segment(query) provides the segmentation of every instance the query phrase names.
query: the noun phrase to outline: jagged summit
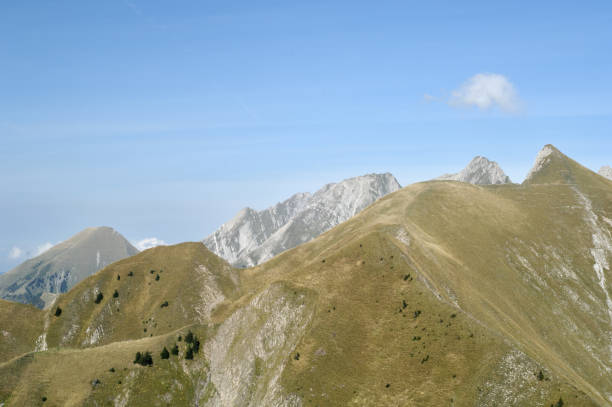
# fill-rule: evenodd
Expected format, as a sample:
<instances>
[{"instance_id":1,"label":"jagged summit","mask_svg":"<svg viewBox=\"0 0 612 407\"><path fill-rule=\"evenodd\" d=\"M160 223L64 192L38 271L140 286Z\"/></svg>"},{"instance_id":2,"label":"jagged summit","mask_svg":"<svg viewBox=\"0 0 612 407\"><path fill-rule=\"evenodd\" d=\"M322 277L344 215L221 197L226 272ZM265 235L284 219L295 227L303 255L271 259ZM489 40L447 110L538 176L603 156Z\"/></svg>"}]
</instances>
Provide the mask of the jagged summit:
<instances>
[{"instance_id":1,"label":"jagged summit","mask_svg":"<svg viewBox=\"0 0 612 407\"><path fill-rule=\"evenodd\" d=\"M58 294L65 292L81 280L115 261L134 255L139 252L122 235L109 226L87 228L68 239L52 247L40 255L26 261L20 265L4 274L0 275L0 298L34 305L42 309L50 304Z\"/></svg>"},{"instance_id":2,"label":"jagged summit","mask_svg":"<svg viewBox=\"0 0 612 407\"><path fill-rule=\"evenodd\" d=\"M209 249L235 266L253 266L269 259L283 251L308 241L355 215L381 197L402 188L391 173L383 174L369 174L344 180L338 183L327 184L315 193L297 193L288 199L269 208L258 212L248 207L242 210L232 219L202 241Z\"/></svg>"},{"instance_id":3,"label":"jagged summit","mask_svg":"<svg viewBox=\"0 0 612 407\"><path fill-rule=\"evenodd\" d=\"M435 179L438 180L452 180L480 185L497 184L502 184L511 183L510 179L503 171L496 161L491 161L485 157L481 156L475 156L465 168L458 173L452 174L445 174Z\"/></svg>"},{"instance_id":4,"label":"jagged summit","mask_svg":"<svg viewBox=\"0 0 612 407\"><path fill-rule=\"evenodd\" d=\"M612 167L611 167L607 165L606 166L602 166L598 172L598 174L608 179L612 180Z\"/></svg>"}]
</instances>

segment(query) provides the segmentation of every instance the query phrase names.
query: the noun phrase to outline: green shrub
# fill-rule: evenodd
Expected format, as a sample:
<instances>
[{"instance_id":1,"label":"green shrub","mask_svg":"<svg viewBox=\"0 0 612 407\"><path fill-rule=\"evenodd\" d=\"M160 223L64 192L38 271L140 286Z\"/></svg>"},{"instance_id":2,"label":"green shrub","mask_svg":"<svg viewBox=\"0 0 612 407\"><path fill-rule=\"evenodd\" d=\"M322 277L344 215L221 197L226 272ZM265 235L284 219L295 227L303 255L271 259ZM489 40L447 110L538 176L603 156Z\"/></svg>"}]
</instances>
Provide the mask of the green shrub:
<instances>
[{"instance_id":1,"label":"green shrub","mask_svg":"<svg viewBox=\"0 0 612 407\"><path fill-rule=\"evenodd\" d=\"M174 355L178 355L179 353L179 349L176 343L171 349L171 354Z\"/></svg>"},{"instance_id":2,"label":"green shrub","mask_svg":"<svg viewBox=\"0 0 612 407\"><path fill-rule=\"evenodd\" d=\"M117 290L115 290L113 294L113 298L118 298L119 294Z\"/></svg>"},{"instance_id":3,"label":"green shrub","mask_svg":"<svg viewBox=\"0 0 612 407\"><path fill-rule=\"evenodd\" d=\"M168 307L168 301L164 301L161 305L160 307L162 308L167 307Z\"/></svg>"},{"instance_id":4,"label":"green shrub","mask_svg":"<svg viewBox=\"0 0 612 407\"><path fill-rule=\"evenodd\" d=\"M102 292L99 292L97 295L95 300L93 301L97 304L98 304L102 301L104 297Z\"/></svg>"},{"instance_id":5,"label":"green shrub","mask_svg":"<svg viewBox=\"0 0 612 407\"><path fill-rule=\"evenodd\" d=\"M128 274L129 277L132 277L133 276L133 272L131 270Z\"/></svg>"},{"instance_id":6,"label":"green shrub","mask_svg":"<svg viewBox=\"0 0 612 407\"><path fill-rule=\"evenodd\" d=\"M61 315L62 311L62 309L58 306L55 311L54 315L57 317L59 317Z\"/></svg>"},{"instance_id":7,"label":"green shrub","mask_svg":"<svg viewBox=\"0 0 612 407\"><path fill-rule=\"evenodd\" d=\"M160 279L159 273L158 275L157 273L155 280L155 281L159 281Z\"/></svg>"}]
</instances>

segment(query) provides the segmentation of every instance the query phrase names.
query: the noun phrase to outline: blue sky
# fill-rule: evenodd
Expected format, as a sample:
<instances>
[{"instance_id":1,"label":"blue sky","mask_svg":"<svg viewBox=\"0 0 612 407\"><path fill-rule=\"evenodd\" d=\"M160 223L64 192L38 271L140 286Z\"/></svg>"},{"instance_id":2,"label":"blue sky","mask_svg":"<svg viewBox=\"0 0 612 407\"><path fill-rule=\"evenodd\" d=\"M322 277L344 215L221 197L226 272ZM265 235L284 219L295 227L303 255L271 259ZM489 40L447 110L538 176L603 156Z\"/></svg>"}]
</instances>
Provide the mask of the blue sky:
<instances>
[{"instance_id":1,"label":"blue sky","mask_svg":"<svg viewBox=\"0 0 612 407\"><path fill-rule=\"evenodd\" d=\"M593 170L612 162L612 5L608 2L588 2L588 7L574 2L471 2L343 1L275 2L111 0L102 2L87 1L5 2L0 9L0 271L8 270L44 244L60 242L87 226L111 225L133 242L152 236L170 243L201 239L243 207L264 208L298 191L314 191L325 183L371 172L392 172L403 185L459 170L477 153L497 161L515 182L521 182L540 147L549 142ZM482 87L477 74L495 74L502 80ZM9 258L13 247L23 250L21 257Z\"/></svg>"}]
</instances>

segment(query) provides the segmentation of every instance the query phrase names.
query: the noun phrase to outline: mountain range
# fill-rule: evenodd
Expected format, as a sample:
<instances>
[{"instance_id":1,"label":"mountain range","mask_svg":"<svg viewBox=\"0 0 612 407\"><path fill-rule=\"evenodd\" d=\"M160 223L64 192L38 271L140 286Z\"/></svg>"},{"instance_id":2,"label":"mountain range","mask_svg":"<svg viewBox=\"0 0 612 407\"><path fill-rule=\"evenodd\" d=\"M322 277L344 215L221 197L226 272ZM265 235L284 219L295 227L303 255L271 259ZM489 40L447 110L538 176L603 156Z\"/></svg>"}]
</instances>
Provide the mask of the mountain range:
<instances>
[{"instance_id":1,"label":"mountain range","mask_svg":"<svg viewBox=\"0 0 612 407\"><path fill-rule=\"evenodd\" d=\"M77 283L95 272L116 261L135 254L139 251L134 247L120 234L111 228L107 227L94 227L85 229L67 240L54 246L40 255L26 261L10 271L0 275L0 298L30 304L40 308L44 308L53 302L56 296L67 291Z\"/></svg>"},{"instance_id":2,"label":"mountain range","mask_svg":"<svg viewBox=\"0 0 612 407\"><path fill-rule=\"evenodd\" d=\"M52 308L42 309L0 300L0 405L57 405L290 406L389 405L410 406L612 406L612 202L612 182L577 163L549 144L540 151L528 178L521 184L473 185L465 182L419 182L382 197L353 217L309 241L250 269L234 268L199 242L154 248L109 265L58 297Z\"/></svg>"},{"instance_id":3,"label":"mountain range","mask_svg":"<svg viewBox=\"0 0 612 407\"><path fill-rule=\"evenodd\" d=\"M383 174L371 174L347 179L340 182L327 184L313 194L307 193L297 193L286 200L262 211L256 211L248 207L243 209L231 220L223 225L215 232L202 241L210 250L236 267L250 267L261 263L288 249L309 241L335 226L349 219L380 198L401 188L394 176L389 173Z\"/></svg>"}]
</instances>

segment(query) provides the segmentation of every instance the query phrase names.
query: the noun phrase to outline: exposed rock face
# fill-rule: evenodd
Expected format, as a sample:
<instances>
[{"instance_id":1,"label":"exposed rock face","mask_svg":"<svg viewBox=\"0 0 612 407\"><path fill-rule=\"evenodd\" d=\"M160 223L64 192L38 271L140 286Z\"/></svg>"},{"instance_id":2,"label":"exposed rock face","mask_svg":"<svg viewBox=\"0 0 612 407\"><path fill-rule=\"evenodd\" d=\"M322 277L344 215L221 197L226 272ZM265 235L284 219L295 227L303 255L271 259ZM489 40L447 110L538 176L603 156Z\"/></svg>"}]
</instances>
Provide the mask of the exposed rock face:
<instances>
[{"instance_id":1,"label":"exposed rock face","mask_svg":"<svg viewBox=\"0 0 612 407\"><path fill-rule=\"evenodd\" d=\"M67 291L78 282L106 266L118 260L134 255L139 252L122 235L109 227L99 227L86 229L67 240L54 246L42 254L23 263L12 270L0 276L0 297L8 300L31 304L42 309L52 303L56 295Z\"/></svg>"},{"instance_id":2,"label":"exposed rock face","mask_svg":"<svg viewBox=\"0 0 612 407\"><path fill-rule=\"evenodd\" d=\"M475 156L465 168L458 173L454 174L445 174L435 179L440 180L452 180L480 185L497 184L502 184L511 183L510 179L503 171L497 162L491 161L485 157L479 156Z\"/></svg>"},{"instance_id":3,"label":"exposed rock face","mask_svg":"<svg viewBox=\"0 0 612 407\"><path fill-rule=\"evenodd\" d=\"M286 250L313 239L322 233L347 220L386 194L396 191L402 187L391 173L369 174L326 185L314 194L306 193L298 193L285 201L259 212L249 208L242 209L234 219L221 226L218 230L202 241L209 249L235 266L243 267L257 265Z\"/></svg>"},{"instance_id":4,"label":"exposed rock face","mask_svg":"<svg viewBox=\"0 0 612 407\"><path fill-rule=\"evenodd\" d=\"M612 167L611 167L607 165L606 166L602 166L598 172L598 173L606 178L611 179L612 181Z\"/></svg>"}]
</instances>

